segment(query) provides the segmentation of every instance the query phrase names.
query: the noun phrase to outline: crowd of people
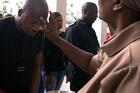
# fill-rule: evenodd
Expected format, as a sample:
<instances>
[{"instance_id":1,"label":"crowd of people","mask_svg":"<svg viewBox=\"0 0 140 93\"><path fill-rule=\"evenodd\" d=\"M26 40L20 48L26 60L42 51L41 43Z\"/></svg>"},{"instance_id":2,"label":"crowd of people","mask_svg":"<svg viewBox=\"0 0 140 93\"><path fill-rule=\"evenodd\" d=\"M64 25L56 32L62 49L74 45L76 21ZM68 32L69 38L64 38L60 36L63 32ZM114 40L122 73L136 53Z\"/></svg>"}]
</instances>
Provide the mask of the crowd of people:
<instances>
[{"instance_id":1,"label":"crowd of people","mask_svg":"<svg viewBox=\"0 0 140 93\"><path fill-rule=\"evenodd\" d=\"M140 93L140 88L139 90L140 82L140 56L139 58L140 53L138 50L140 46L140 0L98 0L99 10L95 4L91 2L87 2L83 5L82 10L82 14L81 18L74 23L68 27L66 31L62 32L60 30L63 24L62 14L58 12L50 12L49 21L48 20L48 6L46 0L26 0L26 1L22 9L18 12L16 16L11 16L4 17L1 14L0 23L0 75L0 93L42 93L45 91L58 90L60 89L65 73L67 76L67 78L70 83L70 89L77 93ZM111 38L105 42L100 48L96 34L92 26L97 17L98 12L99 14L99 18L107 23L111 34ZM45 71L45 75L40 72Z\"/></svg>"}]
</instances>

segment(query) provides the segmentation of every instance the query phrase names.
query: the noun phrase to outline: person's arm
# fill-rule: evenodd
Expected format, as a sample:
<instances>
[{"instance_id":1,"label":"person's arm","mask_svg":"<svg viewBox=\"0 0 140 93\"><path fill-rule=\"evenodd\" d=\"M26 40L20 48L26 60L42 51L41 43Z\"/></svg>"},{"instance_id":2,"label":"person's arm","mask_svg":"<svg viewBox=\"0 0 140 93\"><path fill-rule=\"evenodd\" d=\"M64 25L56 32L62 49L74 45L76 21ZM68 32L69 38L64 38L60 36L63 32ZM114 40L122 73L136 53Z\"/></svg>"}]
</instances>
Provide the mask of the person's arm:
<instances>
[{"instance_id":1,"label":"person's arm","mask_svg":"<svg viewBox=\"0 0 140 93\"><path fill-rule=\"evenodd\" d=\"M42 53L40 53L36 55L36 62L34 66L32 78L31 87L31 92L29 93L37 93L38 91L38 89L40 81L40 75L41 65L43 60L42 55Z\"/></svg>"},{"instance_id":2,"label":"person's arm","mask_svg":"<svg viewBox=\"0 0 140 93\"><path fill-rule=\"evenodd\" d=\"M93 54L80 49L80 48L77 47L67 42L67 41L56 35L57 36L51 36L54 35L51 33L47 34L47 37L56 45L62 50L65 54L66 55L72 60L72 62L84 70L89 72L91 73L95 72L94 73L96 72L96 67L93 62L94 61L91 61L93 56L94 56ZM52 35L49 35L51 34L52 34ZM91 65L92 64L94 65Z\"/></svg>"},{"instance_id":3,"label":"person's arm","mask_svg":"<svg viewBox=\"0 0 140 93\"><path fill-rule=\"evenodd\" d=\"M65 40L60 37L59 36L58 32L56 28L56 23L51 13L50 14L49 22L44 22L46 21L42 22L45 23L44 26L43 28L42 26L42 31L51 42L52 42L62 50L65 54L66 55L73 61L73 63L80 67L80 68L93 74L97 70L96 65L90 65L95 63L93 62L95 61L91 61L92 57L94 56L93 54L80 49L76 47L69 43Z\"/></svg>"}]
</instances>

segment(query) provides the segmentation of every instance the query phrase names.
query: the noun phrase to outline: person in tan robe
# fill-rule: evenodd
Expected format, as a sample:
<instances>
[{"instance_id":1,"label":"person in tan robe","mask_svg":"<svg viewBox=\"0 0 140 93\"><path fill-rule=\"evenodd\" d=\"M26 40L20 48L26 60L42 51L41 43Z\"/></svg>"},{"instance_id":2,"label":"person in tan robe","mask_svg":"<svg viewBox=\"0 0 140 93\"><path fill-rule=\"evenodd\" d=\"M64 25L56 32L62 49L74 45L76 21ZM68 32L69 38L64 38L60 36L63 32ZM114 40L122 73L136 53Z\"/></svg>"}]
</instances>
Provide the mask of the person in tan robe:
<instances>
[{"instance_id":1,"label":"person in tan robe","mask_svg":"<svg viewBox=\"0 0 140 93\"><path fill-rule=\"evenodd\" d=\"M59 47L63 50L63 51L73 62L75 64L84 70L88 72L93 76L91 80L80 90L79 89L78 93L140 93L140 87L139 89L140 83L140 50L139 52L140 44L140 0L98 0L99 6L99 15L100 19L104 20L109 26L110 27L113 34L112 38L108 40L108 41L104 43L97 55L94 55L90 53L83 51L67 42L58 36L57 31L55 27L55 20L53 19L53 15L51 15L50 21L45 23L44 26L44 30L42 30L48 38L50 40Z\"/></svg>"}]
</instances>

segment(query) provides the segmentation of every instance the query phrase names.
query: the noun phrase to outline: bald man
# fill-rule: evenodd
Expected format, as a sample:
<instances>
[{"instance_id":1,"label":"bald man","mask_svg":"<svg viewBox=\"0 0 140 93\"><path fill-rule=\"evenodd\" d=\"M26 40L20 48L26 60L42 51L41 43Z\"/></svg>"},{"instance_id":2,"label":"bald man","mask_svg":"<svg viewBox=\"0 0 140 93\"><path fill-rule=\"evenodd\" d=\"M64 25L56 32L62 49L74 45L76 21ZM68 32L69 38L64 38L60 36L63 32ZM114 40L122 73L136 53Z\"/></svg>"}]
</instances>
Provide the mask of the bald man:
<instances>
[{"instance_id":1,"label":"bald man","mask_svg":"<svg viewBox=\"0 0 140 93\"><path fill-rule=\"evenodd\" d=\"M42 17L46 19L48 15L48 8L47 4L45 0L27 0L23 8L23 11L19 13L16 17L11 17L0 19L0 67L0 93L37 93L38 88L39 84L40 66L41 66L42 54L43 35L39 30L41 24L42 26L42 22L40 21L40 17Z\"/></svg>"},{"instance_id":2,"label":"bald man","mask_svg":"<svg viewBox=\"0 0 140 93\"><path fill-rule=\"evenodd\" d=\"M50 22L51 23L47 23L47 28L44 32L48 38L50 40L59 47L63 50L63 51L73 62L75 64L92 75L94 75L90 81L81 89L76 93L140 93L140 87L139 89L140 83L140 50L139 52L140 46L140 0L98 0L99 6L99 15L100 19L104 20L110 27L113 34L112 38L105 43L101 48L101 49L96 56L92 54L79 49L76 47L67 42L58 36L58 34L54 31L57 31L53 23L54 21L52 16Z\"/></svg>"}]
</instances>

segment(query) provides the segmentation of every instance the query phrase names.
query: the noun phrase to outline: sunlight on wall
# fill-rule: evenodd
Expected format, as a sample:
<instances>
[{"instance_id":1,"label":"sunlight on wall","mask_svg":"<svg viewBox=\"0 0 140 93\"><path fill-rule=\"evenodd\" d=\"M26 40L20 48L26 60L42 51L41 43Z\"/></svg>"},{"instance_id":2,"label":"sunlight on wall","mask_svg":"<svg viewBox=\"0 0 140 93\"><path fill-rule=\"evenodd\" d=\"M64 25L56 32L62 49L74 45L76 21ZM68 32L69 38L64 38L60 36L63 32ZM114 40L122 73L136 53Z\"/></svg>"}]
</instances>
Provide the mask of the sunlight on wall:
<instances>
[{"instance_id":1,"label":"sunlight on wall","mask_svg":"<svg viewBox=\"0 0 140 93\"><path fill-rule=\"evenodd\" d=\"M48 4L49 8L49 10L54 11L56 11L56 7L57 1L55 0L46 0Z\"/></svg>"},{"instance_id":2,"label":"sunlight on wall","mask_svg":"<svg viewBox=\"0 0 140 93\"><path fill-rule=\"evenodd\" d=\"M22 8L20 6L22 6L22 4L21 1L24 2L25 0L0 0L0 12L3 12L5 14L9 13L14 15L17 14L17 12L19 8ZM7 1L8 3L4 3L4 1ZM5 8L6 12L3 11L4 8ZM6 7L3 6L6 6ZM8 12L6 13L6 12Z\"/></svg>"}]
</instances>

